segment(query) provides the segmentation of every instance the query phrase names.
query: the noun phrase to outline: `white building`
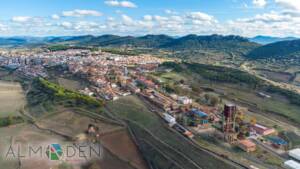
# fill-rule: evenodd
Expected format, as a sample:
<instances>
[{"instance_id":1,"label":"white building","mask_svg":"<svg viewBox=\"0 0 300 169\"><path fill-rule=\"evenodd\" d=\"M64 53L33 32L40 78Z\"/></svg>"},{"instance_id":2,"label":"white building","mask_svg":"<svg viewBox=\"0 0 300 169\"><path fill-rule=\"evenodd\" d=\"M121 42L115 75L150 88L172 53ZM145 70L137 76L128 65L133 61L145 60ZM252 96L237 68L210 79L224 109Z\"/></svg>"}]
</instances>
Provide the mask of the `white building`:
<instances>
[{"instance_id":1,"label":"white building","mask_svg":"<svg viewBox=\"0 0 300 169\"><path fill-rule=\"evenodd\" d=\"M289 160L285 162L284 163L284 167L288 169L300 169L300 164L297 162L293 160Z\"/></svg>"},{"instance_id":2,"label":"white building","mask_svg":"<svg viewBox=\"0 0 300 169\"><path fill-rule=\"evenodd\" d=\"M290 150L289 152L289 156L295 159L300 161L300 148L298 148L296 149Z\"/></svg>"},{"instance_id":3,"label":"white building","mask_svg":"<svg viewBox=\"0 0 300 169\"><path fill-rule=\"evenodd\" d=\"M176 124L176 119L172 116L167 113L164 113L163 115L164 119L168 122L170 126L174 126L172 125Z\"/></svg>"},{"instance_id":4,"label":"white building","mask_svg":"<svg viewBox=\"0 0 300 169\"><path fill-rule=\"evenodd\" d=\"M185 96L182 96L178 97L178 102L181 104L187 105L188 104L192 104L192 99L189 98Z\"/></svg>"}]
</instances>

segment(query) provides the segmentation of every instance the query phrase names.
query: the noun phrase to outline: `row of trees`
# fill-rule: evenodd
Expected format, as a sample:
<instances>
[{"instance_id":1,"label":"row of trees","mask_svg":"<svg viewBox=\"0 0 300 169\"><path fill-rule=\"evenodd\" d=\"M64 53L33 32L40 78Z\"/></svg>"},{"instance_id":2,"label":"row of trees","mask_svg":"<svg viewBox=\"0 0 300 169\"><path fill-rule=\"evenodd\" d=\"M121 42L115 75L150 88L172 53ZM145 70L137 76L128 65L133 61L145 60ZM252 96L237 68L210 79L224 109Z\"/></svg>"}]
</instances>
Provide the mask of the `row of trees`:
<instances>
[{"instance_id":1,"label":"row of trees","mask_svg":"<svg viewBox=\"0 0 300 169\"><path fill-rule=\"evenodd\" d=\"M92 97L79 93L74 91L68 90L54 83L53 83L41 78L40 77L37 81L37 82L44 92L48 93L49 94L55 99L76 100L74 101L79 104L86 104L90 106L99 107L103 106L103 104L104 104L102 100L98 100Z\"/></svg>"}]
</instances>

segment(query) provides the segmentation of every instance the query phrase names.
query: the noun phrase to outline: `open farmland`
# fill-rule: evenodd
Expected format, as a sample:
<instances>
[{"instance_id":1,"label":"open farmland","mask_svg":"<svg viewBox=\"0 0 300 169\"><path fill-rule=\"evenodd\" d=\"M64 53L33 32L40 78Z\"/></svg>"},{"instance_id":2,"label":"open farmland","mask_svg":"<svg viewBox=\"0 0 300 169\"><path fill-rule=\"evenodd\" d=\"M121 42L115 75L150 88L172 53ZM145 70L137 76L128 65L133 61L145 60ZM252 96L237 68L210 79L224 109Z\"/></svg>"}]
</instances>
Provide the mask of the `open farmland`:
<instances>
[{"instance_id":1,"label":"open farmland","mask_svg":"<svg viewBox=\"0 0 300 169\"><path fill-rule=\"evenodd\" d=\"M52 101L50 95L41 90L37 90L36 86L32 85L29 90L29 93L34 91L36 95L27 95L27 99L31 99L31 102L21 111L23 116L29 119L30 124L25 123L18 125L2 128L0 128L0 132L5 134L0 139L0 152L4 152L4 149L8 147L11 143L16 144L21 143L25 145L30 144L37 145L44 144L48 145L53 143L66 144L72 144L78 141L88 142L93 139L86 133L89 125L93 125L97 128L99 128L100 139L100 143L103 148L103 155L102 159L97 159L93 160L89 159L78 161L53 162L46 158L36 158L6 161L8 160L0 158L0 165L14 168L27 169L61 169L61 167L72 166L72 169L88 169L92 168L119 169L148 169L147 165L138 150L135 144L128 133L125 127L119 123L107 117L101 115L99 106L90 110L96 110L92 112L85 109L80 106L73 105L70 107L64 107L64 101ZM32 104L32 102L36 103L38 104Z\"/></svg>"},{"instance_id":2,"label":"open farmland","mask_svg":"<svg viewBox=\"0 0 300 169\"><path fill-rule=\"evenodd\" d=\"M84 88L82 84L78 81L73 80L65 78L58 78L57 80L59 85L60 85L67 89L72 90L79 90Z\"/></svg>"},{"instance_id":3,"label":"open farmland","mask_svg":"<svg viewBox=\"0 0 300 169\"><path fill-rule=\"evenodd\" d=\"M0 81L0 117L5 117L11 115L18 115L19 113L18 114L19 111L25 103L26 103L25 98L21 85L18 83L2 81Z\"/></svg>"},{"instance_id":4,"label":"open farmland","mask_svg":"<svg viewBox=\"0 0 300 169\"><path fill-rule=\"evenodd\" d=\"M74 169L80 169L82 164L84 169L94 168L117 169L123 168L126 169L146 169L148 168L132 139L124 127L120 125L115 124L110 121L105 121L105 118L92 118L71 110L66 110L57 112L46 115L43 118L37 119L34 125L28 124L22 124L11 127L0 128L0 132L5 134L0 139L1 144L0 149L1 152L5 152L7 147L12 143L15 145L21 144L22 145L47 145L52 143L67 144L73 144L72 139L80 135L85 135L88 125L92 124L100 129L100 142L103 148L103 158L89 161L89 159L79 162L67 161L66 166L73 166ZM47 169L51 168L55 169L59 169L62 164L61 162L53 162L46 158L35 158L6 161L1 155L0 161L0 165L14 168L18 168L19 165L21 169Z\"/></svg>"},{"instance_id":5,"label":"open farmland","mask_svg":"<svg viewBox=\"0 0 300 169\"><path fill-rule=\"evenodd\" d=\"M257 72L262 76L274 81L279 82L283 82L287 83L290 82L293 77L293 75L289 73L285 72L278 72L269 70L261 69L256 69Z\"/></svg>"},{"instance_id":6,"label":"open farmland","mask_svg":"<svg viewBox=\"0 0 300 169\"><path fill-rule=\"evenodd\" d=\"M34 125L26 125L23 124L12 127L1 128L0 131L2 134L0 140L1 144L0 148L0 152L7 152L8 148L11 144L14 145L22 145L23 152L24 154L25 150L23 148L29 145L36 145L40 144L43 145L49 143L66 143L66 140L62 137L37 129ZM52 163L46 158L29 158L31 159L22 158L20 161L16 159L11 159L9 160L5 159L5 155L1 154L1 158L0 163L1 167L8 169L12 168L31 169L48 169L55 166L59 165L59 163Z\"/></svg>"},{"instance_id":7,"label":"open farmland","mask_svg":"<svg viewBox=\"0 0 300 169\"><path fill-rule=\"evenodd\" d=\"M143 158L142 159L142 155L137 148L137 147L134 143L128 132L124 129L125 130L121 130L114 132L109 133L102 136L101 141L102 145L108 149L109 149L112 154L114 154L124 161L129 163L129 164L135 168L140 169L146 169L148 168Z\"/></svg>"},{"instance_id":8,"label":"open farmland","mask_svg":"<svg viewBox=\"0 0 300 169\"><path fill-rule=\"evenodd\" d=\"M52 113L48 116L42 117L44 118L40 120L36 123L38 124L44 128L48 128L53 130L59 133L64 133L64 135L69 135L67 136L73 137L80 134L85 132L88 128L89 124L93 124L98 127L99 127L101 131L100 131L104 136L104 134L119 130L123 128L124 127L120 126L101 121L88 117L78 114L72 110L62 110L64 111L60 111L53 113Z\"/></svg>"}]
</instances>

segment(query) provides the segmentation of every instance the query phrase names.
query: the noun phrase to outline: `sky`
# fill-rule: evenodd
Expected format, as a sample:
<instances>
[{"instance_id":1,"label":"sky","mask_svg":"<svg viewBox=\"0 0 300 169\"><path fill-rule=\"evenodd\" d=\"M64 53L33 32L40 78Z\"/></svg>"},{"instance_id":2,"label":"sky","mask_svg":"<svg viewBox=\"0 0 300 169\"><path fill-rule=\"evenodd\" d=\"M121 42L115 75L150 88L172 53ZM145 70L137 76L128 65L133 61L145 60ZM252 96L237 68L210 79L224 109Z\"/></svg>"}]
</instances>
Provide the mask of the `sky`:
<instances>
[{"instance_id":1,"label":"sky","mask_svg":"<svg viewBox=\"0 0 300 169\"><path fill-rule=\"evenodd\" d=\"M166 34L172 36L181 36L189 34L207 35L212 34L218 34L227 35L231 34L249 37L260 35L285 37L290 36L300 37L300 0L1 0L0 5L0 36L60 36L83 35L98 35L109 34L139 36L147 34Z\"/></svg>"}]
</instances>

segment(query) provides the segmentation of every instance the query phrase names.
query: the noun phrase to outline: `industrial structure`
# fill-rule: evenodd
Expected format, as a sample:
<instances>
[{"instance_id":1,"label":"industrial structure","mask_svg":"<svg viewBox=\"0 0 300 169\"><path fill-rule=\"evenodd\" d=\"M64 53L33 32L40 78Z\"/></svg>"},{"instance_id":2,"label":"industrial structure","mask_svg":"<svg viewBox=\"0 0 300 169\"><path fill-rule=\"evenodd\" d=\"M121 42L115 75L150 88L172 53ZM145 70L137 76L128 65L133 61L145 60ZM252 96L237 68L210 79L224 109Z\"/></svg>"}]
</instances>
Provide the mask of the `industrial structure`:
<instances>
[{"instance_id":1,"label":"industrial structure","mask_svg":"<svg viewBox=\"0 0 300 169\"><path fill-rule=\"evenodd\" d=\"M235 130L235 122L237 113L237 109L236 105L232 104L225 104L223 113L222 122L222 128L224 135L224 139L230 143L232 143L236 141L237 139L237 134Z\"/></svg>"}]
</instances>

